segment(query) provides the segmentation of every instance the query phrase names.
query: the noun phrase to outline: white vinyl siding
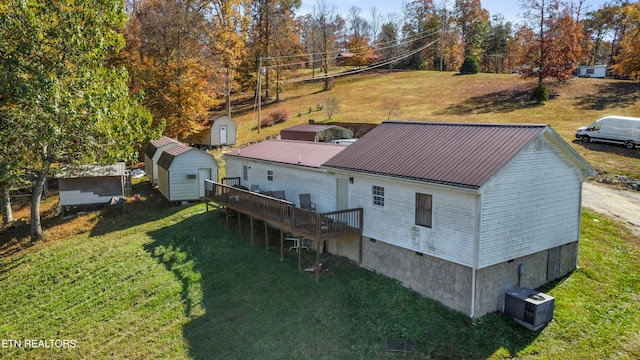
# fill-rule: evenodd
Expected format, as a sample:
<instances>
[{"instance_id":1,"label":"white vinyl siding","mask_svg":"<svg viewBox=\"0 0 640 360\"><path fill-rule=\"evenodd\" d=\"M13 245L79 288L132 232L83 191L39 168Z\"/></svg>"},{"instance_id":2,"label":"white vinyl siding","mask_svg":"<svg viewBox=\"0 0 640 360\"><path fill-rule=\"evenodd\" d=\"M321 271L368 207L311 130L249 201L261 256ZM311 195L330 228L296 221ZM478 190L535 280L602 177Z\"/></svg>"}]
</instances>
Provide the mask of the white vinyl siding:
<instances>
[{"instance_id":1,"label":"white vinyl siding","mask_svg":"<svg viewBox=\"0 0 640 360\"><path fill-rule=\"evenodd\" d=\"M158 187L161 193L170 201L175 201L196 200L200 199L200 188L204 186L204 178L201 185L198 176L200 169L210 169L210 174L213 179L217 179L217 164L212 155L200 150L195 149L181 154L174 158L168 170L159 167L159 183ZM187 174L195 174L196 178L189 178Z\"/></svg>"},{"instance_id":2,"label":"white vinyl siding","mask_svg":"<svg viewBox=\"0 0 640 360\"><path fill-rule=\"evenodd\" d=\"M480 268L577 241L579 236L580 190L582 184L581 175L555 147L545 140L539 150L531 143L482 189L481 222L481 229L479 255Z\"/></svg>"},{"instance_id":3,"label":"white vinyl siding","mask_svg":"<svg viewBox=\"0 0 640 360\"><path fill-rule=\"evenodd\" d=\"M440 187L388 178L364 176L355 176L349 190L351 208L362 207L364 211L364 219L363 236L411 250L468 266L472 266L474 258L473 254L476 217L476 197L454 189L450 190ZM432 194L432 228L415 225L416 193ZM381 207L373 204L371 199L372 185L385 187L385 206Z\"/></svg>"},{"instance_id":4,"label":"white vinyl siding","mask_svg":"<svg viewBox=\"0 0 640 360\"><path fill-rule=\"evenodd\" d=\"M145 153L145 171L152 185L158 185L158 166L157 164L160 157L165 150L169 149L178 144L179 143L171 143L164 146L158 147L155 153L151 159Z\"/></svg>"},{"instance_id":5,"label":"white vinyl siding","mask_svg":"<svg viewBox=\"0 0 640 360\"><path fill-rule=\"evenodd\" d=\"M226 177L237 177L242 176L243 164L248 165L248 181L243 181L241 184L249 188L253 185L258 185L262 193L269 191L278 191L285 190L285 199L299 206L299 194L304 193L310 193L312 202L316 204L316 211L321 212L336 211L336 196L337 196L335 176L326 173L317 169L300 167L293 165L276 164L248 159L239 160L229 156L226 160ZM267 170L273 171L273 181L268 181L266 176Z\"/></svg>"}]
</instances>

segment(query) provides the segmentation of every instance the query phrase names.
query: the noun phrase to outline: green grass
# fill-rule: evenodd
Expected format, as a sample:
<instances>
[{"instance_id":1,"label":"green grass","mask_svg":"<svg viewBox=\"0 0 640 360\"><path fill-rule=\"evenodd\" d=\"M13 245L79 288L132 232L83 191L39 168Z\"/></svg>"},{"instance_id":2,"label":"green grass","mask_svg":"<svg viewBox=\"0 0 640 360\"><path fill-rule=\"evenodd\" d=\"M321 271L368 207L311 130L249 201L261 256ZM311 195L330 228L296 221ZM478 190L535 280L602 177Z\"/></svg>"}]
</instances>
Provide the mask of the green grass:
<instances>
[{"instance_id":1,"label":"green grass","mask_svg":"<svg viewBox=\"0 0 640 360\"><path fill-rule=\"evenodd\" d=\"M640 149L629 151L620 146L612 145L573 143L575 132L578 127L587 125L604 116L613 114L633 116L640 116L640 83L622 80L577 78L560 85L550 85L551 99L544 105L535 104L530 101L530 95L538 80L525 80L516 75L500 74L478 74L461 76L452 72L418 71L392 72L381 71L355 76L334 78L332 90L323 93L321 82L289 84L281 95L281 102L275 103L266 101L262 109L262 116L266 116L274 109L287 109L292 116L287 122L257 131L257 113L253 111L234 112L232 116L238 124L237 145L244 145L277 135L284 128L298 124L307 123L310 118L319 123L333 121L346 122L379 123L388 118L382 103L392 100L398 102L398 112L390 119L415 121L548 124L597 170L611 174L621 174L640 179ZM316 111L317 105L325 103L328 97L333 97L340 101L340 108L329 120L325 111Z\"/></svg>"},{"instance_id":2,"label":"green grass","mask_svg":"<svg viewBox=\"0 0 640 360\"><path fill-rule=\"evenodd\" d=\"M287 253L283 262L276 247L267 252L259 240L254 247L234 230L226 231L224 220L212 212L206 213L203 204L187 207L161 207L144 213L145 202L127 207L124 212L98 216L96 226L89 232L47 246L31 248L0 260L0 339L76 339L75 349L20 349L0 348L0 357L24 359L78 358L255 359L394 359L402 356L385 352L385 339L408 339L415 348L409 359L463 359L508 358L563 359L640 358L640 264L638 258L638 240L619 224L589 212L584 213L579 269L568 277L543 289L556 297L555 320L539 332L528 331L497 312L474 320L418 295L390 279L357 267L343 258L327 256L322 260L330 271L322 273L319 285L312 274L298 271L295 253ZM307 266L315 257L311 253L304 259Z\"/></svg>"}]
</instances>

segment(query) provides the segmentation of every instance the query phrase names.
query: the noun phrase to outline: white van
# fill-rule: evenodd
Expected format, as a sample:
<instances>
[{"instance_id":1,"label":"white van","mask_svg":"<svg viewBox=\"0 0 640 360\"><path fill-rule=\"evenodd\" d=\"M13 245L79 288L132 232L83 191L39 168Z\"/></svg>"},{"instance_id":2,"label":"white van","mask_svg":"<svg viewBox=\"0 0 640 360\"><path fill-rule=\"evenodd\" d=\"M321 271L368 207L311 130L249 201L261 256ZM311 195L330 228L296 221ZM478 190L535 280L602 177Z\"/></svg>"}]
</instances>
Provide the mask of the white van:
<instances>
[{"instance_id":1,"label":"white van","mask_svg":"<svg viewBox=\"0 0 640 360\"><path fill-rule=\"evenodd\" d=\"M596 121L588 126L579 128L576 132L575 136L583 142L587 143L592 141L619 144L624 144L627 148L632 149L637 145L640 145L640 118L621 116L607 116Z\"/></svg>"},{"instance_id":2,"label":"white van","mask_svg":"<svg viewBox=\"0 0 640 360\"><path fill-rule=\"evenodd\" d=\"M337 144L345 145L349 145L355 142L358 139L338 139L334 140L331 140L330 143Z\"/></svg>"}]
</instances>

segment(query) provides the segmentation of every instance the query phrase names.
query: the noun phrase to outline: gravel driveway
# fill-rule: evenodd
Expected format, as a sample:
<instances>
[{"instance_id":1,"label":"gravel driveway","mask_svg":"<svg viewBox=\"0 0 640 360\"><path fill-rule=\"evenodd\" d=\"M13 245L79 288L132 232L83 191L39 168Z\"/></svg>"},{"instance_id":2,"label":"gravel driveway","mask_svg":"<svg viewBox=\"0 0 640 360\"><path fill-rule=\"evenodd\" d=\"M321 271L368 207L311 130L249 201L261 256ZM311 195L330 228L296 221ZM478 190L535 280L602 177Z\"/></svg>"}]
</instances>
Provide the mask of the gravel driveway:
<instances>
[{"instance_id":1,"label":"gravel driveway","mask_svg":"<svg viewBox=\"0 0 640 360\"><path fill-rule=\"evenodd\" d=\"M605 186L587 182L583 183L582 205L610 217L615 218L627 223L636 235L640 236L640 192L627 191L612 189Z\"/></svg>"}]
</instances>

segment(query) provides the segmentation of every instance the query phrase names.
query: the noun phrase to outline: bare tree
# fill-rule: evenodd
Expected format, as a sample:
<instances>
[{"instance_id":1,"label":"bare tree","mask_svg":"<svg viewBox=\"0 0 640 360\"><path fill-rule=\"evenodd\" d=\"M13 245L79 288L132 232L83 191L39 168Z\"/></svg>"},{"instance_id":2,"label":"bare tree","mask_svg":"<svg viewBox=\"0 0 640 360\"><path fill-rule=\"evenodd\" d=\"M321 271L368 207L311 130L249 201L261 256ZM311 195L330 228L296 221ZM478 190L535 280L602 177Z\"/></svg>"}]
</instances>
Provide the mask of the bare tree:
<instances>
[{"instance_id":1,"label":"bare tree","mask_svg":"<svg viewBox=\"0 0 640 360\"><path fill-rule=\"evenodd\" d=\"M400 111L400 105L398 100L394 98L395 99L388 99L383 101L382 104L382 108L385 112L387 116L387 120L390 120L392 116L394 116L399 115Z\"/></svg>"},{"instance_id":2,"label":"bare tree","mask_svg":"<svg viewBox=\"0 0 640 360\"><path fill-rule=\"evenodd\" d=\"M324 76L324 91L328 91L330 87L329 83L328 70L329 65L328 60L330 57L331 48L336 39L337 34L342 27L344 22L336 13L336 6L328 6L324 0L318 0L314 7L312 17L314 21L318 36L320 41L319 46L324 58L323 62Z\"/></svg>"},{"instance_id":3,"label":"bare tree","mask_svg":"<svg viewBox=\"0 0 640 360\"><path fill-rule=\"evenodd\" d=\"M327 114L329 120L339 109L340 103L340 102L337 98L333 97L327 97L326 100L324 108Z\"/></svg>"}]
</instances>

